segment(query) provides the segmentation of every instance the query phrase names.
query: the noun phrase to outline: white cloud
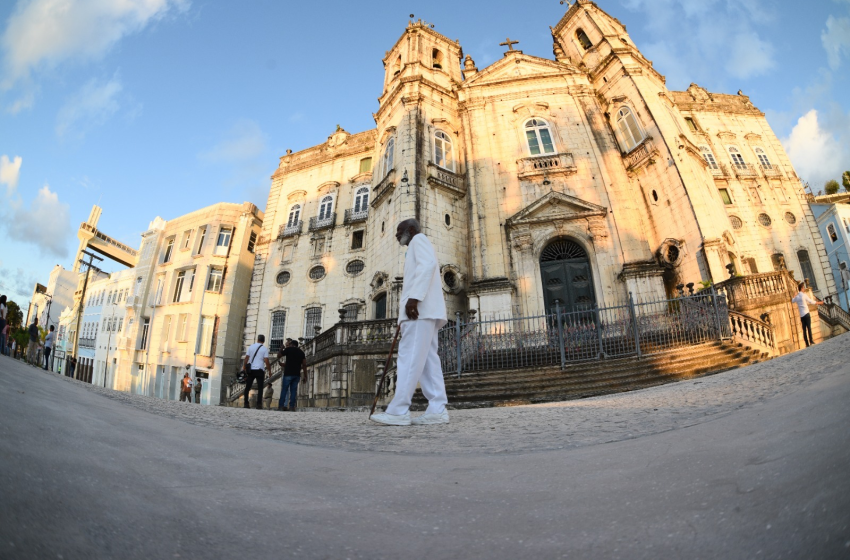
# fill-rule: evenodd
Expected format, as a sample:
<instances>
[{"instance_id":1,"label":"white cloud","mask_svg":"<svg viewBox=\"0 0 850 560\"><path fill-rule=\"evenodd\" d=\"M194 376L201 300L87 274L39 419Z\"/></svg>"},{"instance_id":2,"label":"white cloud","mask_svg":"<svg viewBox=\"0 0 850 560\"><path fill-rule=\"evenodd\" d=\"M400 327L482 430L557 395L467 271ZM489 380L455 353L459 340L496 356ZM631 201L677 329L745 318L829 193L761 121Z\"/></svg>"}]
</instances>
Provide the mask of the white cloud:
<instances>
[{"instance_id":1,"label":"white cloud","mask_svg":"<svg viewBox=\"0 0 850 560\"><path fill-rule=\"evenodd\" d=\"M21 156L17 156L11 161L7 155L2 155L0 158L0 184L5 184L7 189L7 196L11 196L17 187L19 179L22 160Z\"/></svg>"},{"instance_id":2,"label":"white cloud","mask_svg":"<svg viewBox=\"0 0 850 560\"><path fill-rule=\"evenodd\" d=\"M782 143L798 174L801 178L809 182L815 192L822 188L824 183L830 179L839 179L843 170L850 160L847 146L829 130L823 128L819 122L819 116L818 111L813 109L801 117L787 138L782 139Z\"/></svg>"},{"instance_id":3,"label":"white cloud","mask_svg":"<svg viewBox=\"0 0 850 560\"><path fill-rule=\"evenodd\" d=\"M35 245L43 255L51 255L61 257L68 257L67 241L72 237L73 233L70 223L69 206L59 201L58 195L50 189L48 184L39 190L36 198L28 209L19 201L10 201L9 206L10 211L5 214L3 221L8 237L24 243Z\"/></svg>"},{"instance_id":4,"label":"white cloud","mask_svg":"<svg viewBox=\"0 0 850 560\"><path fill-rule=\"evenodd\" d=\"M103 124L120 109L118 97L123 87L117 75L108 81L90 80L63 105L57 116L56 134L60 137L71 136L82 138L92 128Z\"/></svg>"},{"instance_id":5,"label":"white cloud","mask_svg":"<svg viewBox=\"0 0 850 560\"><path fill-rule=\"evenodd\" d=\"M0 88L8 89L21 80L28 80L35 70L50 69L67 60L88 60L100 58L123 37L136 33L173 12L180 12L188 8L189 0L19 0L0 39L0 47L3 51L3 65L4 73Z\"/></svg>"},{"instance_id":6,"label":"white cloud","mask_svg":"<svg viewBox=\"0 0 850 560\"><path fill-rule=\"evenodd\" d=\"M28 301L32 294L34 286L37 280L33 274L25 272L21 267L14 270L0 267L0 294L5 294L11 300L17 299L13 296L18 296L19 301L22 298ZM23 307L22 311L26 314L26 302L17 301Z\"/></svg>"},{"instance_id":7,"label":"white cloud","mask_svg":"<svg viewBox=\"0 0 850 560\"><path fill-rule=\"evenodd\" d=\"M266 150L266 137L259 125L255 122L250 120L241 120L235 124L222 140L209 150L198 155L204 161L234 163L254 160L262 156Z\"/></svg>"},{"instance_id":8,"label":"white cloud","mask_svg":"<svg viewBox=\"0 0 850 560\"><path fill-rule=\"evenodd\" d=\"M828 61L829 65L832 70L838 70L841 64L842 56L850 56L850 18L836 18L830 15L826 23L826 28L821 35L821 39L823 46L827 53Z\"/></svg>"}]
</instances>

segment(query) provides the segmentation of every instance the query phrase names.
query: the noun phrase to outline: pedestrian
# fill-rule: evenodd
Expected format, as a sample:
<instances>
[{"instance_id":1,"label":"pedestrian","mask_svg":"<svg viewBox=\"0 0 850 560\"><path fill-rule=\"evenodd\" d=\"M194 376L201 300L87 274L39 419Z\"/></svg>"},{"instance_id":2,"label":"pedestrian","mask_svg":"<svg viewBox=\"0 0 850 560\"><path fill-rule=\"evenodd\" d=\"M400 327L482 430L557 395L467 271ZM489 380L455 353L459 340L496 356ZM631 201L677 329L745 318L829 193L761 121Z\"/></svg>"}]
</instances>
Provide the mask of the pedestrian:
<instances>
[{"instance_id":1,"label":"pedestrian","mask_svg":"<svg viewBox=\"0 0 850 560\"><path fill-rule=\"evenodd\" d=\"M270 411L274 392L271 381L266 382L265 391L263 395L263 408Z\"/></svg>"},{"instance_id":2,"label":"pedestrian","mask_svg":"<svg viewBox=\"0 0 850 560\"><path fill-rule=\"evenodd\" d=\"M39 339L40 335L38 327L38 320L36 317L28 328L29 340L26 352L27 352L26 361L31 365L37 365L37 353L40 343Z\"/></svg>"},{"instance_id":3,"label":"pedestrian","mask_svg":"<svg viewBox=\"0 0 850 560\"><path fill-rule=\"evenodd\" d=\"M194 385L195 401L196 404L200 404L201 395L202 389L202 378L198 376Z\"/></svg>"},{"instance_id":4,"label":"pedestrian","mask_svg":"<svg viewBox=\"0 0 850 560\"><path fill-rule=\"evenodd\" d=\"M405 258L402 289L398 319L401 337L398 350L396 387L394 396L384 413L375 414L370 417L375 422L391 425L430 424L442 424L450 422L446 409L447 399L438 350L438 331L448 322L437 257L432 244L422 232L419 222L412 218L397 224L396 238L401 245L408 247ZM409 408L418 383L429 403L425 413L411 420Z\"/></svg>"},{"instance_id":5,"label":"pedestrian","mask_svg":"<svg viewBox=\"0 0 850 560\"><path fill-rule=\"evenodd\" d=\"M247 375L246 384L243 394L244 408L250 408L249 395L255 379L256 380L258 393L256 405L257 409L262 409L262 392L264 384L265 372L270 369L269 358L269 350L264 345L265 338L263 334L257 336L257 342L249 347L246 353L243 365Z\"/></svg>"},{"instance_id":6,"label":"pedestrian","mask_svg":"<svg viewBox=\"0 0 850 560\"><path fill-rule=\"evenodd\" d=\"M71 354L68 361L68 370L66 374L69 378L74 378L77 361L75 357Z\"/></svg>"},{"instance_id":7,"label":"pedestrian","mask_svg":"<svg viewBox=\"0 0 850 560\"><path fill-rule=\"evenodd\" d=\"M188 401L190 404L192 401L191 394L192 382L187 371L181 381L181 389L180 402Z\"/></svg>"},{"instance_id":8,"label":"pedestrian","mask_svg":"<svg viewBox=\"0 0 850 560\"><path fill-rule=\"evenodd\" d=\"M811 326L811 317L809 309L809 305L823 305L822 301L815 300L810 297L803 291L805 287L805 282L798 283L798 293L791 301L797 304L802 326L804 340L807 347L814 343Z\"/></svg>"},{"instance_id":9,"label":"pedestrian","mask_svg":"<svg viewBox=\"0 0 850 560\"><path fill-rule=\"evenodd\" d=\"M52 324L49 328L49 331L45 338L44 345L44 369L47 370L49 369L49 357L55 342L55 328Z\"/></svg>"},{"instance_id":10,"label":"pedestrian","mask_svg":"<svg viewBox=\"0 0 850 560\"><path fill-rule=\"evenodd\" d=\"M10 356L9 342L11 331L11 325L7 322L4 328L0 333L0 348L2 348L0 351L3 355Z\"/></svg>"},{"instance_id":11,"label":"pedestrian","mask_svg":"<svg viewBox=\"0 0 850 560\"><path fill-rule=\"evenodd\" d=\"M6 303L7 299L7 295L0 295L0 354L5 355L6 351L6 343L9 331L7 323L7 317L8 311Z\"/></svg>"},{"instance_id":12,"label":"pedestrian","mask_svg":"<svg viewBox=\"0 0 850 560\"><path fill-rule=\"evenodd\" d=\"M307 372L306 365L306 355L299 347L298 342L290 339L287 346L280 355L284 359L281 395L278 405L278 411L295 411L297 404L297 391L298 385L302 378L306 379ZM289 398L287 407L287 395Z\"/></svg>"}]
</instances>

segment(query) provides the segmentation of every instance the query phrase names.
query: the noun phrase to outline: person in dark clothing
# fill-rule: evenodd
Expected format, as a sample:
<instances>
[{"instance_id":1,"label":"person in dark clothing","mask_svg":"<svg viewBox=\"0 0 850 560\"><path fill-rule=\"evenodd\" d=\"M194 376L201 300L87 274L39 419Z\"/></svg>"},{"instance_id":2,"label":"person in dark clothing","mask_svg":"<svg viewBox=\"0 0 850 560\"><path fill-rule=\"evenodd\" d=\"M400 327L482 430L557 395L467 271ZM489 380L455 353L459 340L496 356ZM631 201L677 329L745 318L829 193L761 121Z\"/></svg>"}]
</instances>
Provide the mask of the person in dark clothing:
<instances>
[{"instance_id":1,"label":"person in dark clothing","mask_svg":"<svg viewBox=\"0 0 850 560\"><path fill-rule=\"evenodd\" d=\"M266 371L270 369L269 357L269 350L264 345L265 338L264 335L258 335L257 342L249 347L245 355L243 366L247 373L246 383L243 394L244 404L244 408L250 408L249 395L255 380L257 384L257 396L256 407L262 410L262 395L264 383L266 375Z\"/></svg>"},{"instance_id":2,"label":"person in dark clothing","mask_svg":"<svg viewBox=\"0 0 850 560\"><path fill-rule=\"evenodd\" d=\"M295 411L297 403L297 388L299 383L302 378L306 379L307 372L306 365L306 355L298 346L298 342L294 340L290 340L287 345L279 355L284 359L281 393L278 406L278 411ZM287 396L289 396L288 402L289 406L287 406Z\"/></svg>"},{"instance_id":3,"label":"person in dark clothing","mask_svg":"<svg viewBox=\"0 0 850 560\"><path fill-rule=\"evenodd\" d=\"M37 361L37 352L40 345L40 333L38 327L38 320L36 317L28 329L29 341L27 348L26 361L31 365L39 365Z\"/></svg>"}]
</instances>

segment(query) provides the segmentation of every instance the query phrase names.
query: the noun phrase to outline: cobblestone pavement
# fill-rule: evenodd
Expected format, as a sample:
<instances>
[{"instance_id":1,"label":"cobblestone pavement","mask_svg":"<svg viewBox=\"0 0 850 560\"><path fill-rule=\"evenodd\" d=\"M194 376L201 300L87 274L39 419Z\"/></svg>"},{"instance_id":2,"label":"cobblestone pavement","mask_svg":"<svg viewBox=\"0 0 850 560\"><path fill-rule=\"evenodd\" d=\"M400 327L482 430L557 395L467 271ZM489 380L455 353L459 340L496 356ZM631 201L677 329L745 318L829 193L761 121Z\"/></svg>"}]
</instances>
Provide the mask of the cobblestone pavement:
<instances>
[{"instance_id":1,"label":"cobblestone pavement","mask_svg":"<svg viewBox=\"0 0 850 560\"><path fill-rule=\"evenodd\" d=\"M151 413L199 425L252 432L255 436L300 444L347 450L411 454L511 454L574 448L636 438L711 421L729 414L738 409L757 406L764 401L788 395L828 375L850 373L850 337L843 335L808 349L755 365L715 375L628 393L549 404L452 411L450 425L431 426L387 427L370 423L365 412L303 412L289 413L196 405L118 392L63 378L97 393Z\"/></svg>"}]
</instances>

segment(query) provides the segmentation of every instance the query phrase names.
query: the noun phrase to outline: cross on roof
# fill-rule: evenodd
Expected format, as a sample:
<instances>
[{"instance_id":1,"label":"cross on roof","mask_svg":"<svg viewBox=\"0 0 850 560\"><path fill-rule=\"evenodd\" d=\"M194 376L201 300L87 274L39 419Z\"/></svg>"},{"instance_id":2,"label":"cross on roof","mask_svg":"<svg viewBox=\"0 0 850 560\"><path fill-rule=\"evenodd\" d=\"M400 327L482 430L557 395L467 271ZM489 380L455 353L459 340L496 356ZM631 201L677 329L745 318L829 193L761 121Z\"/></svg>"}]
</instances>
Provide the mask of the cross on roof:
<instances>
[{"instance_id":1,"label":"cross on roof","mask_svg":"<svg viewBox=\"0 0 850 560\"><path fill-rule=\"evenodd\" d=\"M513 41L508 37L506 41L507 42L500 43L500 46L508 46L509 50L512 51L514 50L513 47L514 44L518 44L520 42L518 41Z\"/></svg>"}]
</instances>

